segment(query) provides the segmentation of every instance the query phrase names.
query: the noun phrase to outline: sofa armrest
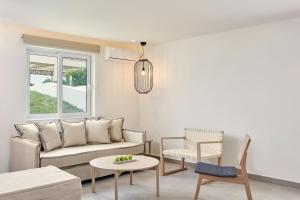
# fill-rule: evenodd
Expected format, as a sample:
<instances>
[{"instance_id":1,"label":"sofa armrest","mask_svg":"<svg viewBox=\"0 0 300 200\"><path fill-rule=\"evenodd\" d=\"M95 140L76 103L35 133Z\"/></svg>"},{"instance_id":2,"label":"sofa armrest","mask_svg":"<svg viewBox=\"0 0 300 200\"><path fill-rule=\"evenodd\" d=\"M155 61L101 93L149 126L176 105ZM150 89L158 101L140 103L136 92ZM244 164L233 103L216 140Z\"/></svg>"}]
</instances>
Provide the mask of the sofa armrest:
<instances>
[{"instance_id":1,"label":"sofa armrest","mask_svg":"<svg viewBox=\"0 0 300 200\"><path fill-rule=\"evenodd\" d=\"M146 132L130 130L126 129L123 129L123 137L125 142L133 142L137 143L144 144L146 139Z\"/></svg>"},{"instance_id":2,"label":"sofa armrest","mask_svg":"<svg viewBox=\"0 0 300 200\"><path fill-rule=\"evenodd\" d=\"M11 149L10 156L10 171L15 171L22 170L39 167L40 157L41 144L38 142L32 141L27 139L23 139L19 137L12 137L10 140L10 151Z\"/></svg>"}]
</instances>

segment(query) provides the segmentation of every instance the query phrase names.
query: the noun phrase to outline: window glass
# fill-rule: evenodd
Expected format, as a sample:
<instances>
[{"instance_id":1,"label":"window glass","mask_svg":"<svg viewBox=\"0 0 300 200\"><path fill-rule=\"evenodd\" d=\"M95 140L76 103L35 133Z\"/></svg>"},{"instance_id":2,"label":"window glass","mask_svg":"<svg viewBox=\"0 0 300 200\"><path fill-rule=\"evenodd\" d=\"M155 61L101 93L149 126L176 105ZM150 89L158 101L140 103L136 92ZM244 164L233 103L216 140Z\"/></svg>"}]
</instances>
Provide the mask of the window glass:
<instances>
[{"instance_id":1,"label":"window glass","mask_svg":"<svg viewBox=\"0 0 300 200\"><path fill-rule=\"evenodd\" d=\"M30 114L40 114L57 113L57 63L58 65L57 57L46 56L34 55L30 55L29 60L30 58L29 66L30 80L29 84L30 108Z\"/></svg>"},{"instance_id":2,"label":"window glass","mask_svg":"<svg viewBox=\"0 0 300 200\"><path fill-rule=\"evenodd\" d=\"M87 78L88 80L87 71L87 60L85 59L69 58L63 57L63 103L62 107L64 113L85 112L86 112L87 108Z\"/></svg>"}]
</instances>

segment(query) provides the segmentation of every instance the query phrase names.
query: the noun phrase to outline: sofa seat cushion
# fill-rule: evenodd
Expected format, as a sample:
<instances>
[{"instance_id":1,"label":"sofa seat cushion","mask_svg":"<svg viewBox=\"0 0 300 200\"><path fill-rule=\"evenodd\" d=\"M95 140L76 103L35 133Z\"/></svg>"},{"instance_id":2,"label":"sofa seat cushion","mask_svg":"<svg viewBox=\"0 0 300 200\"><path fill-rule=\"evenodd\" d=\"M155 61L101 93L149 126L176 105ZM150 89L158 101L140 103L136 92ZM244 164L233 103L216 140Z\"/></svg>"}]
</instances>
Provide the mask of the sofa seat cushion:
<instances>
[{"instance_id":1,"label":"sofa seat cushion","mask_svg":"<svg viewBox=\"0 0 300 200\"><path fill-rule=\"evenodd\" d=\"M63 167L81 164L87 163L93 159L100 157L112 155L125 154L138 154L144 152L144 145L139 143L127 142L117 142L119 143L103 144L99 144L80 146L71 147L58 149L48 152L41 152L41 167L51 165L58 167Z\"/></svg>"}]
</instances>

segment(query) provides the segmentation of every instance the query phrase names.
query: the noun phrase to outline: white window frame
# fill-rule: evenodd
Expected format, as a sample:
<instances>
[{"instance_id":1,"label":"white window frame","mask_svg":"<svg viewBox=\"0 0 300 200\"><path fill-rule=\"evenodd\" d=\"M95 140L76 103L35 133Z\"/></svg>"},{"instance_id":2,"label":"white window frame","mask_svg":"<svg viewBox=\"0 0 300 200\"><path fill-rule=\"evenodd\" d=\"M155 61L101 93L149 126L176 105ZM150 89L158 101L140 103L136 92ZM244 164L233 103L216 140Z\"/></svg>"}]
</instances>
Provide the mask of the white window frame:
<instances>
[{"instance_id":1,"label":"white window frame","mask_svg":"<svg viewBox=\"0 0 300 200\"><path fill-rule=\"evenodd\" d=\"M91 113L92 107L91 109L92 103L91 99L92 93L92 85L91 87L92 79L91 81L92 73L92 66L94 58L94 54L86 52L82 52L60 49L56 49L48 48L33 46L27 46L26 50L27 52L27 72L26 95L26 110L28 119L50 119L71 118L75 118L90 117L92 112ZM30 63L30 55L37 55L44 56L57 57L57 78L57 113L33 114L30 113L30 67L29 69ZM62 107L63 97L63 66L62 64L63 58L67 58L82 59L87 60L87 75L86 98L86 112L68 113L63 113Z\"/></svg>"}]
</instances>

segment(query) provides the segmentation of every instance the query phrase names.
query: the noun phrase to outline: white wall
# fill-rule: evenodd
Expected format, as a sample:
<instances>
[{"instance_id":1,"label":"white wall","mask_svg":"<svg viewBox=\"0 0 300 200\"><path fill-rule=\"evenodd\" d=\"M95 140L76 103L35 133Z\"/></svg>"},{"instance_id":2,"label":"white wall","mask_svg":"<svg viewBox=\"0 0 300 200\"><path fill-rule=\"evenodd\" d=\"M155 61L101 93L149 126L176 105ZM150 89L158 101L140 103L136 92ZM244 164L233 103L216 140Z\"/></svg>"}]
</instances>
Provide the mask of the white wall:
<instances>
[{"instance_id":1,"label":"white wall","mask_svg":"<svg viewBox=\"0 0 300 200\"><path fill-rule=\"evenodd\" d=\"M95 102L96 114L108 117L125 116L125 127L134 128L147 129L148 137L155 139L155 152L158 153L158 143L161 135L183 135L183 127L192 127L222 129L226 131L225 148L225 162L230 163L234 160L244 133L250 133L253 139L249 157L249 171L256 174L300 182L300 160L298 159L300 135L300 111L300 95L299 91L300 79L300 19L296 19L199 37L165 44L153 47L148 54L155 67L155 83L153 91L147 95L143 95L138 98L133 86L132 71L132 65L128 64L104 61L101 56L97 56ZM13 125L16 122L22 122L26 121L25 110L26 56L25 47L21 39L22 31L15 27L0 24L0 65L1 73L0 86L1 90L0 103L0 172L8 171L9 155L9 136L15 133Z\"/></svg>"},{"instance_id":2,"label":"white wall","mask_svg":"<svg viewBox=\"0 0 300 200\"><path fill-rule=\"evenodd\" d=\"M21 40L21 36L16 31L9 28L0 24L0 68L1 72L0 85L1 90L0 105L0 117L1 121L0 126L0 171L3 172L8 170L9 156L9 136L15 133L13 124L15 122L24 121L26 114L25 115L26 77L26 52Z\"/></svg>"},{"instance_id":3,"label":"white wall","mask_svg":"<svg viewBox=\"0 0 300 200\"><path fill-rule=\"evenodd\" d=\"M138 108L139 104L138 97L138 93L134 90L133 73L133 62L112 61L103 59L103 53L99 61L99 67L96 73L96 98L95 102L97 115L109 118L121 117L125 117L124 126L126 128L133 129L137 130L139 123Z\"/></svg>"},{"instance_id":4,"label":"white wall","mask_svg":"<svg viewBox=\"0 0 300 200\"><path fill-rule=\"evenodd\" d=\"M0 172L8 171L9 163L9 140L10 136L16 133L13 125L17 122L26 122L26 79L27 75L26 62L26 50L21 38L22 29L16 26L5 24L0 22L0 67L1 71L0 86L0 117L1 121L0 126ZM132 64L120 63L104 61L101 55L96 55L96 67L95 71L96 75L95 94L95 115L114 118L122 116L126 117L124 126L135 130L138 126L138 95L133 91L132 72Z\"/></svg>"},{"instance_id":5,"label":"white wall","mask_svg":"<svg viewBox=\"0 0 300 200\"><path fill-rule=\"evenodd\" d=\"M141 96L140 101L140 128L148 130L148 138L155 138L155 152L158 153L159 136L182 136L184 127L197 128L208 128L225 130L225 163L235 162L242 138L245 133L249 133L253 140L250 148L248 166L250 172L260 175L300 182L300 161L299 157L300 147L300 89L300 19L296 19L219 33L178 41L152 47L147 53L154 65L156 79L153 91L149 95Z\"/></svg>"}]
</instances>

